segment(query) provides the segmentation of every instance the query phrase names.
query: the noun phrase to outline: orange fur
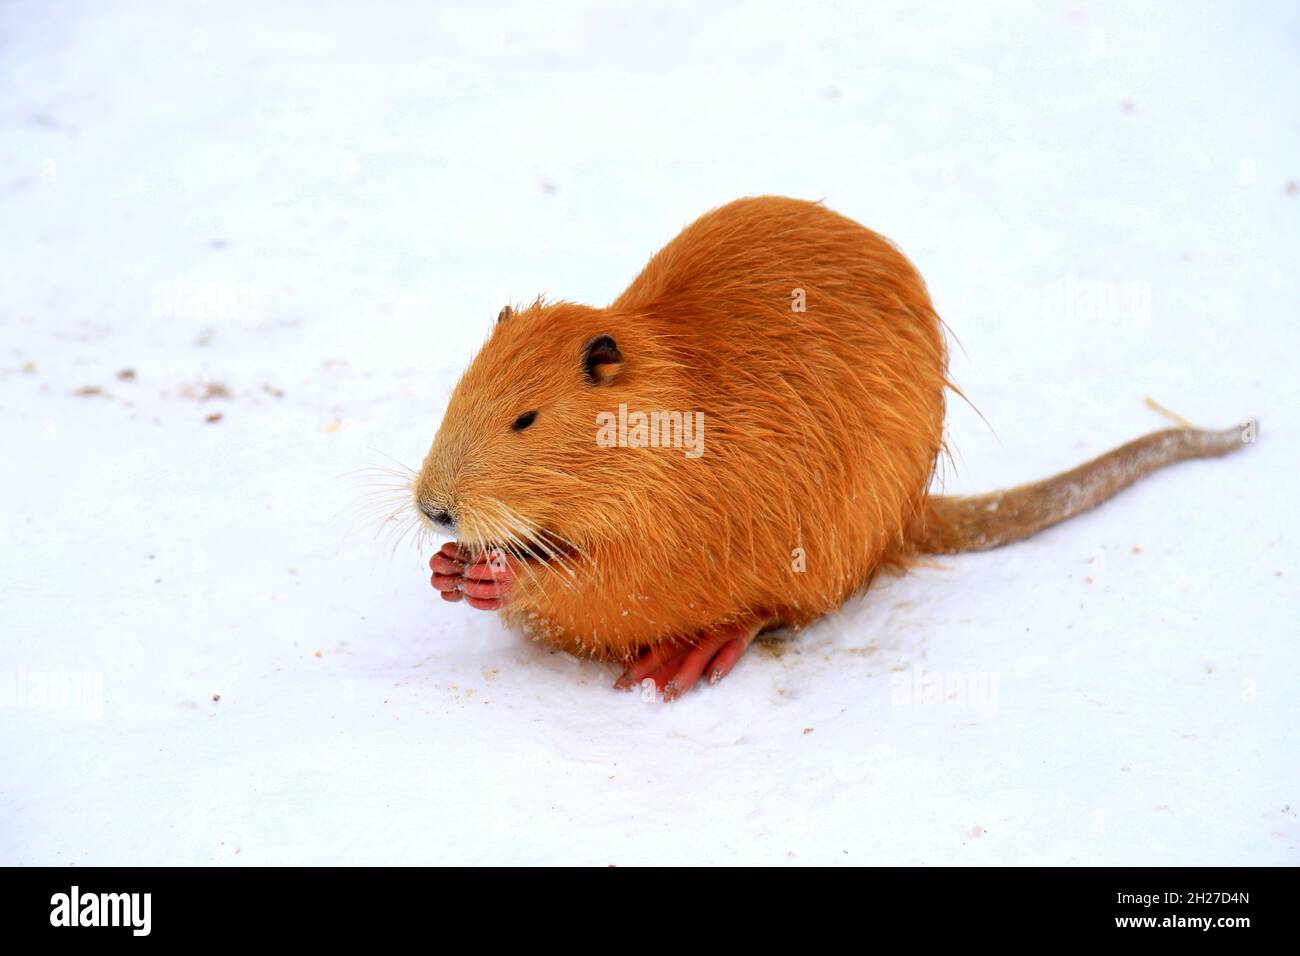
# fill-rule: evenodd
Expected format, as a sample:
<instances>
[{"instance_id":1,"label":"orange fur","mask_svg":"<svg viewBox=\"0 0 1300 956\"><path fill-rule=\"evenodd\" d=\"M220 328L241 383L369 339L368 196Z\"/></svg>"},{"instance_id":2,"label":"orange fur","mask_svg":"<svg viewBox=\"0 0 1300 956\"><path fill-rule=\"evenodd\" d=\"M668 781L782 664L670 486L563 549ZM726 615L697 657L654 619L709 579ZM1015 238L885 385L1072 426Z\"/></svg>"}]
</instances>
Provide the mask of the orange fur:
<instances>
[{"instance_id":1,"label":"orange fur","mask_svg":"<svg viewBox=\"0 0 1300 956\"><path fill-rule=\"evenodd\" d=\"M797 627L837 607L885 565L905 563L943 438L947 354L940 323L918 271L887 239L818 204L771 196L738 200L702 216L653 257L625 292L604 310L561 302L519 308L498 324L459 384L416 484L416 498L448 503L456 514L461 542L471 547L565 545L565 553L550 562L528 562L505 614L509 621L571 650L619 660L666 642L691 642L725 624L779 620ZM622 402L631 410L704 412L704 454L690 459L678 448L601 447L596 443L597 413L616 411ZM592 384L583 373L584 343L601 334L615 338L625 363L607 384ZM511 430L516 417L533 409L540 414L526 431ZM806 295L806 312L791 309L796 288Z\"/></svg>"}]
</instances>

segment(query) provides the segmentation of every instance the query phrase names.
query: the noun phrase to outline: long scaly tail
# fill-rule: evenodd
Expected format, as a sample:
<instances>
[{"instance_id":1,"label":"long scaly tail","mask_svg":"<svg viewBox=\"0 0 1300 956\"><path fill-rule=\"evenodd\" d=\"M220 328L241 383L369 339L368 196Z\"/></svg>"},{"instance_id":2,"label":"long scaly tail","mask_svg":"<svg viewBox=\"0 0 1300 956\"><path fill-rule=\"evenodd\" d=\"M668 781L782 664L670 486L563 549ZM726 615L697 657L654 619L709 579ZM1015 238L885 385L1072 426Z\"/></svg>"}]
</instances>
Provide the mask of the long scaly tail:
<instances>
[{"instance_id":1,"label":"long scaly tail","mask_svg":"<svg viewBox=\"0 0 1300 956\"><path fill-rule=\"evenodd\" d=\"M1187 459L1224 456L1255 440L1258 425L1252 420L1222 431L1187 428L1170 429L1143 436L1059 475L1000 491L968 497L930 496L912 534L912 544L920 553L951 553L991 549L1024 538L1092 508L1160 468Z\"/></svg>"}]
</instances>

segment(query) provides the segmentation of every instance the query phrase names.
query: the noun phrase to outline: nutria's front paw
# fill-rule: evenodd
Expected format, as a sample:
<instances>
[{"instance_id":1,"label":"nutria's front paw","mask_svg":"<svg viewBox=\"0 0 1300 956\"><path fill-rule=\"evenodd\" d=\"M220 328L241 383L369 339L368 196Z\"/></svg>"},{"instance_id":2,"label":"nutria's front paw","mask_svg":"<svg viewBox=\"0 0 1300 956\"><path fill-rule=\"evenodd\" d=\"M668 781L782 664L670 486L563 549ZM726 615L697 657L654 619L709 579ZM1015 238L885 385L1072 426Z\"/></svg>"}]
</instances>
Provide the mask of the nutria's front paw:
<instances>
[{"instance_id":1,"label":"nutria's front paw","mask_svg":"<svg viewBox=\"0 0 1300 956\"><path fill-rule=\"evenodd\" d=\"M430 582L444 600L455 602L464 598L471 607L482 610L498 610L505 606L509 599L517 579L517 570L512 559L502 551L488 552L475 558L454 542L447 542L430 560L429 564L433 574Z\"/></svg>"}]
</instances>

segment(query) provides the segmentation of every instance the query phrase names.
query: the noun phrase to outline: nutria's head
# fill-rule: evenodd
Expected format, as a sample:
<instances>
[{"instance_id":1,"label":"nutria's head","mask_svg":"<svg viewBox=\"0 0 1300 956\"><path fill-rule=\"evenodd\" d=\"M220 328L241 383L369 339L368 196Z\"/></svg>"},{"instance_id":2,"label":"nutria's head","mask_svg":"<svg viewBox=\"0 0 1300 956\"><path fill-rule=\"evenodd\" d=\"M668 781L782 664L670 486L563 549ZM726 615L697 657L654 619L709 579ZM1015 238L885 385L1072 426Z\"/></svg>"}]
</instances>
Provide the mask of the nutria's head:
<instances>
[{"instance_id":1,"label":"nutria's head","mask_svg":"<svg viewBox=\"0 0 1300 956\"><path fill-rule=\"evenodd\" d=\"M545 559L559 552L576 552L616 530L619 512L637 483L627 475L626 455L597 443L597 415L629 400L656 363L645 327L634 317L567 303L539 304L520 310L504 309L490 336L454 390L444 418L415 483L415 505L436 530L475 550L499 546L525 557Z\"/></svg>"}]
</instances>

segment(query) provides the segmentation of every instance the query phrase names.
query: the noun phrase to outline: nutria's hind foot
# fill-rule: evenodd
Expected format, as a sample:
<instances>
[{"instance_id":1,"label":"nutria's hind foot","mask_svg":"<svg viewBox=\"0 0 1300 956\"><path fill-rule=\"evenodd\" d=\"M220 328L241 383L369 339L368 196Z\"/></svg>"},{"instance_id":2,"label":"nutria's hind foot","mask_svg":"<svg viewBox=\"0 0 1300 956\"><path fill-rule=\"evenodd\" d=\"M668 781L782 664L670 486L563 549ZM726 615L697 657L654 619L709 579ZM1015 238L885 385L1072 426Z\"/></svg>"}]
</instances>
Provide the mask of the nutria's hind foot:
<instances>
[{"instance_id":1,"label":"nutria's hind foot","mask_svg":"<svg viewBox=\"0 0 1300 956\"><path fill-rule=\"evenodd\" d=\"M470 606L482 610L496 611L507 605L519 573L512 560L502 552L491 552L475 557L454 542L448 542L428 561L432 572L431 584L446 601L455 602L465 599Z\"/></svg>"},{"instance_id":2,"label":"nutria's hind foot","mask_svg":"<svg viewBox=\"0 0 1300 956\"><path fill-rule=\"evenodd\" d=\"M663 701L670 702L682 696L706 674L709 684L715 684L730 672L763 627L762 623L732 625L709 632L699 643L692 645L667 644L643 652L637 663L627 670L615 683L615 689L629 689L651 679L656 689L663 691Z\"/></svg>"}]
</instances>

